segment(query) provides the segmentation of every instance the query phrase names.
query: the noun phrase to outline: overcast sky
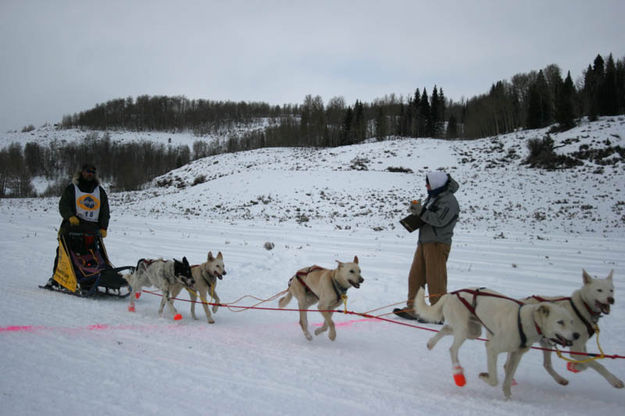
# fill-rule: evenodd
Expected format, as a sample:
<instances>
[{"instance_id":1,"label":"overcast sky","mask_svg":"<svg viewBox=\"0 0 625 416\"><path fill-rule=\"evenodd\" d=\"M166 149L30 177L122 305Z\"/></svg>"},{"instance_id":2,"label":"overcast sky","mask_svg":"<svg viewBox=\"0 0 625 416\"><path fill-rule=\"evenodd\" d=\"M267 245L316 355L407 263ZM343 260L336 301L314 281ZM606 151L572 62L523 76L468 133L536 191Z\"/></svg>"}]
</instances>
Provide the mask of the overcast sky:
<instances>
[{"instance_id":1,"label":"overcast sky","mask_svg":"<svg viewBox=\"0 0 625 416\"><path fill-rule=\"evenodd\" d=\"M326 103L332 97L343 96L349 105L357 99L367 102L391 93L406 96L425 86L430 94L434 84L442 87L446 97L458 100L487 92L493 82L555 63L577 79L597 54L625 57L625 0L430 0L291 1L83 0L0 0L0 134L26 125L60 121L64 116L85 110L111 99L142 95L183 95L191 99L263 101L273 104L301 103L307 94L320 95Z\"/></svg>"}]
</instances>

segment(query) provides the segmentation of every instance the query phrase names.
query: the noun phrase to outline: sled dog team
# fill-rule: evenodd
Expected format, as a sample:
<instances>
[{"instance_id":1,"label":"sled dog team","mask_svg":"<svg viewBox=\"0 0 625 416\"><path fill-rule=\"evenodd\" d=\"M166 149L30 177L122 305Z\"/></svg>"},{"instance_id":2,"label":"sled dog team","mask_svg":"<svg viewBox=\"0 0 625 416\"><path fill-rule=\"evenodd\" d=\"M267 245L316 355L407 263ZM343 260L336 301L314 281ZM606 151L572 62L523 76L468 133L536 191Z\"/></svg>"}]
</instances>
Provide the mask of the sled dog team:
<instances>
[{"instance_id":1,"label":"sled dog team","mask_svg":"<svg viewBox=\"0 0 625 416\"><path fill-rule=\"evenodd\" d=\"M623 388L625 384L597 361L586 356L586 343L598 330L598 319L610 313L610 305L614 304L613 270L606 278L592 278L584 269L582 287L574 291L570 297L551 297L531 296L520 300L509 298L497 292L484 288L467 288L444 294L434 306L426 304L424 288L419 290L415 299L415 312L421 317L432 322L444 322L443 328L427 342L427 348L432 349L442 337L453 335L453 341L450 350L454 380L460 387L466 383L458 355L460 347L466 339L477 339L486 329L487 372L478 374L480 378L492 386L497 386L497 358L500 353L508 353L504 369L503 393L506 399L510 397L513 378L522 356L536 342L547 348L557 344L582 354L573 355L567 366L570 371L577 372L590 368L598 372L614 387ZM126 276L131 288L129 311L135 312L135 299L139 298L142 287L155 286L163 292L159 312L161 316L166 303L176 320L181 318L173 304L173 299L185 288L191 296L191 316L196 319L195 306L198 293L208 322L214 323L207 300L208 294L217 303L212 306L212 313L217 312L220 301L216 291L217 279L221 280L226 273L222 252L215 256L209 251L206 262L191 267L187 260L139 260L134 273ZM289 280L286 295L279 300L279 308L285 308L293 297L297 300L300 317L299 323L307 341L313 338L308 329L307 309L316 304L324 320L323 325L315 330L315 336L327 331L331 341L336 339L336 329L332 318L333 310L339 306L350 287L358 288L364 282L356 255L352 262L341 262L332 270L316 266L299 269ZM551 351L546 348L543 353L543 366L558 384L565 385L569 382L552 368Z\"/></svg>"}]
</instances>

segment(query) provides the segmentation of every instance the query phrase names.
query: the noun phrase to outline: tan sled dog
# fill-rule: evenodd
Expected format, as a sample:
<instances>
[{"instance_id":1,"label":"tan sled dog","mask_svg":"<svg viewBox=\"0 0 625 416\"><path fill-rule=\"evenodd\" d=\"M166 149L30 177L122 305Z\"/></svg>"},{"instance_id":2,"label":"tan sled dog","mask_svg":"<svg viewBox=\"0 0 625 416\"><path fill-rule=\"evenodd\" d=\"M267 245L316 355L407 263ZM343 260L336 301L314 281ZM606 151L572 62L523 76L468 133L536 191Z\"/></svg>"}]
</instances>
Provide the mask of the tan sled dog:
<instances>
[{"instance_id":1,"label":"tan sled dog","mask_svg":"<svg viewBox=\"0 0 625 416\"><path fill-rule=\"evenodd\" d=\"M285 308L294 296L297 300L300 311L300 325L306 338L310 341L312 337L308 330L307 309L311 306L318 303L318 308L324 319L323 325L315 330L315 335L318 335L329 329L328 335L330 340L335 340L336 336L335 324L332 320L332 310L339 306L348 289L352 287L359 288L364 279L362 278L357 256L355 256L353 262L343 263L337 261L338 265L336 269L331 270L315 266L298 270L289 282L288 293L279 300L279 308Z\"/></svg>"},{"instance_id":2,"label":"tan sled dog","mask_svg":"<svg viewBox=\"0 0 625 416\"><path fill-rule=\"evenodd\" d=\"M437 303L432 306L426 304L424 290L422 286L415 297L415 309L418 315L433 323L444 319L445 324L440 331L427 342L428 349L432 349L440 339L447 335L453 335L454 339L450 350L455 382L461 387L465 382L462 368L459 363L458 352L465 339L477 339L481 334L483 326L487 329L487 340L486 344L488 372L478 375L481 379L492 386L497 386L497 357L499 353L508 352L508 361L505 367L505 378L503 384L503 391L506 399L510 398L513 377L523 354L528 351L529 347L542 337L564 346L570 346L575 339L579 338L579 334L575 332L572 315L564 308L547 302L527 305L488 289L482 288L463 289L442 296Z\"/></svg>"},{"instance_id":3,"label":"tan sled dog","mask_svg":"<svg viewBox=\"0 0 625 416\"><path fill-rule=\"evenodd\" d=\"M215 258L210 250L207 256L207 261L201 264L191 266L191 270L195 283L194 287L189 292L191 299L191 314L193 318L197 320L195 309L198 293L208 321L211 325L215 322L210 313L208 303L212 297L214 300L212 308L213 313L216 313L219 307L220 299L216 291L217 279L221 280L227 273L226 272L222 254L220 251ZM172 292L175 298L184 286L177 285Z\"/></svg>"},{"instance_id":4,"label":"tan sled dog","mask_svg":"<svg viewBox=\"0 0 625 416\"><path fill-rule=\"evenodd\" d=\"M533 303L541 301L547 301L552 302L567 309L573 317L575 329L581 336L573 342L573 344L569 350L586 354L586 342L595 334L598 321L602 316L610 313L610 305L614 304L613 269L605 279L593 278L584 270L582 271L583 283L581 288L574 291L570 297L551 297L533 296L523 299L522 302ZM574 373L590 368L598 372L615 388L624 388L625 384L596 360L588 360L587 355L575 355L571 354L571 358L583 362L569 362L567 368ZM568 385L568 380L560 375L552 368L551 351L543 350L543 366L558 384Z\"/></svg>"}]
</instances>

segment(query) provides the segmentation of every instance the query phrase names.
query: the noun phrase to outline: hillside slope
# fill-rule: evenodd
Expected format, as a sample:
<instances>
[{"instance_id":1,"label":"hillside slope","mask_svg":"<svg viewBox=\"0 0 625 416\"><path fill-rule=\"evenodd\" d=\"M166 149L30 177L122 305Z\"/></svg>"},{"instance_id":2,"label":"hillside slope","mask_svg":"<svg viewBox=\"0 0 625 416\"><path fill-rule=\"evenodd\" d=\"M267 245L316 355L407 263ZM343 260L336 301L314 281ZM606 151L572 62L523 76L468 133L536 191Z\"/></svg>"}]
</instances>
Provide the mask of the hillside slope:
<instances>
[{"instance_id":1,"label":"hillside slope","mask_svg":"<svg viewBox=\"0 0 625 416\"><path fill-rule=\"evenodd\" d=\"M625 225L625 163L617 152L609 152L593 160L584 159L578 167L551 171L531 168L522 163L528 155L527 143L530 138L541 138L547 133L544 128L473 141L451 141L432 139L399 139L326 149L296 148L274 148L219 155L202 159L157 178L143 191L115 195L113 199L116 206L138 214L197 216L223 221L262 220L270 223L295 222L308 226L318 223L331 223L337 228L364 227L380 230L391 230L397 227L397 220L405 213L407 201L425 197L424 178L428 170L445 169L461 184L457 195L462 208L461 227L504 231L509 228L524 229L535 235L557 231L568 233L591 232L608 233L622 230ZM557 153L570 155L582 148L590 150L622 147L625 136L625 117L617 117L586 124L566 132L552 135ZM176 203L165 204L174 194Z\"/></svg>"}]
</instances>

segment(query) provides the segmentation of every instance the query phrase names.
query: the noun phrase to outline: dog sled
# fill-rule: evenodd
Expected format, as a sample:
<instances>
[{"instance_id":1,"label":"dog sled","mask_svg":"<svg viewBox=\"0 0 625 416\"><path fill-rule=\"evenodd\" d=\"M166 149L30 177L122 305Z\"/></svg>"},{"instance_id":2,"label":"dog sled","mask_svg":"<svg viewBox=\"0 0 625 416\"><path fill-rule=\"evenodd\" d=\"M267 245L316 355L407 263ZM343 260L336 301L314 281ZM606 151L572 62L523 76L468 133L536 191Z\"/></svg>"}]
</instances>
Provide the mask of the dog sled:
<instances>
[{"instance_id":1,"label":"dog sled","mask_svg":"<svg viewBox=\"0 0 625 416\"><path fill-rule=\"evenodd\" d=\"M114 267L109 260L104 244L99 233L78 232L71 232L59 236L58 259L53 276L47 284L41 288L58 291L84 297L90 297L104 295L126 298L130 293L130 288L127 281L120 272L127 270L134 270L133 266Z\"/></svg>"}]
</instances>

